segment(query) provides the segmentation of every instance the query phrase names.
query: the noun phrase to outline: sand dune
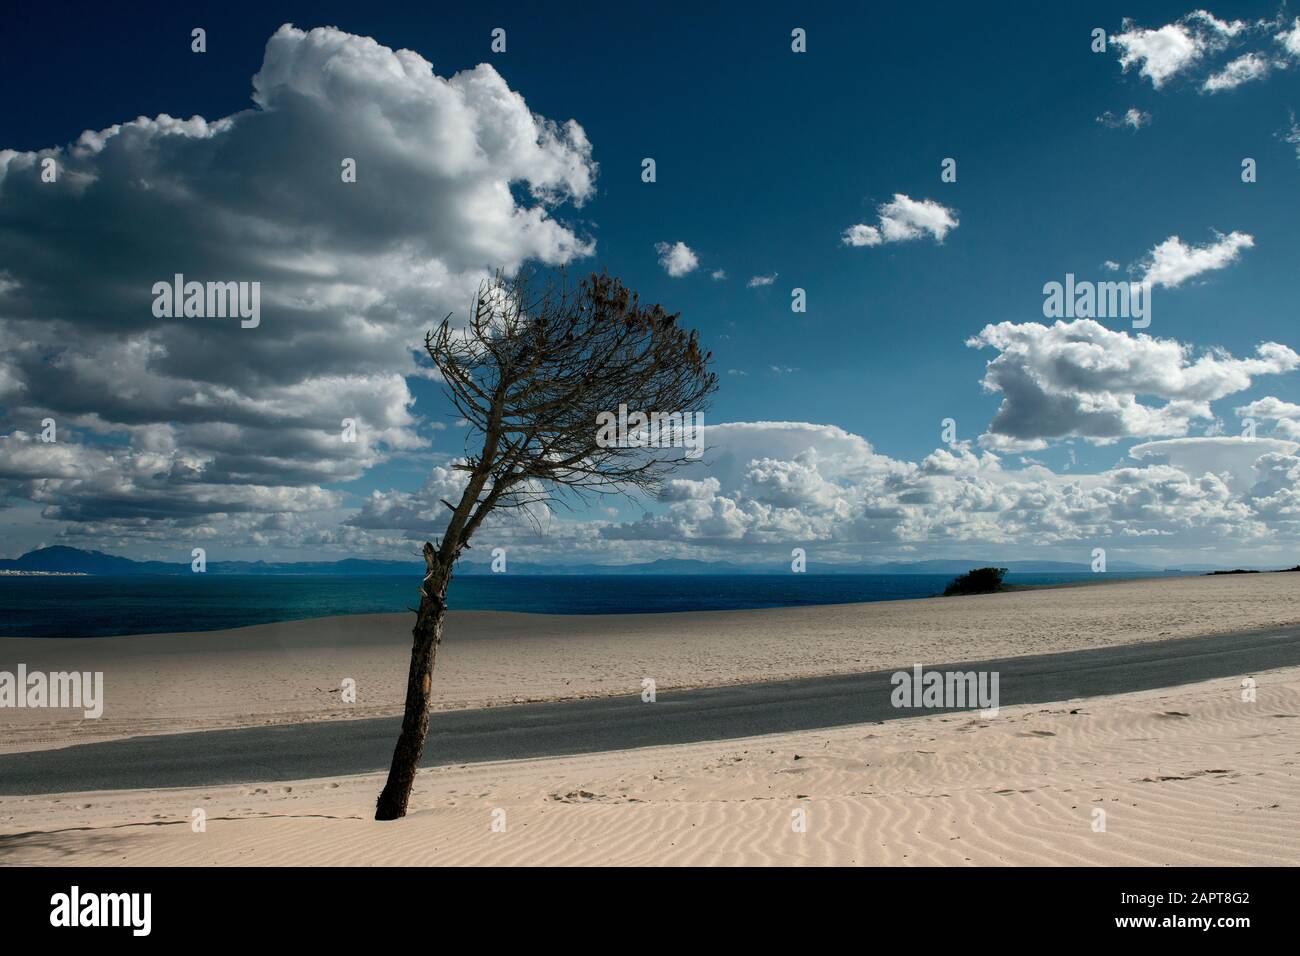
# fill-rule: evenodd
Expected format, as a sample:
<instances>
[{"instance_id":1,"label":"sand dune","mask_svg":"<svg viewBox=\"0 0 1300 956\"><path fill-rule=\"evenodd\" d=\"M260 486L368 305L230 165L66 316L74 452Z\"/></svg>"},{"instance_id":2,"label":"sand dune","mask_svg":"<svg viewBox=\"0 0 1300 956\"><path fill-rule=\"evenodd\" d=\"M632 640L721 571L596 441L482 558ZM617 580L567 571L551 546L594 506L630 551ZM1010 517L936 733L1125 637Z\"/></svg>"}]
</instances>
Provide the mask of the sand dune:
<instances>
[{"instance_id":1,"label":"sand dune","mask_svg":"<svg viewBox=\"0 0 1300 956\"><path fill-rule=\"evenodd\" d=\"M435 707L460 708L572 697L640 693L642 677L653 677L661 688L759 681L1049 652L1300 623L1300 573L1128 581L974 597L748 611L641 615L561 616L451 611L435 675ZM87 639L0 639L0 670L24 662L32 669L104 671L107 703L101 720L84 720L79 712L0 709L0 750L38 749L97 739L189 730L399 714L405 683L411 614L325 618L213 632ZM345 677L357 682L357 702L343 703L340 691Z\"/></svg>"},{"instance_id":2,"label":"sand dune","mask_svg":"<svg viewBox=\"0 0 1300 956\"><path fill-rule=\"evenodd\" d=\"M11 864L623 864L1183 865L1296 864L1300 859L1300 667L1258 675L1258 701L1244 703L1236 679L1061 705L1004 708L997 718L951 715L724 742L564 758L441 768L421 772L410 817L383 825L368 819L381 779L375 775L272 785L0 799L0 861ZM206 832L192 832L193 809L207 813ZM791 826L797 809L806 812L806 833ZM1105 832L1093 829L1096 809L1105 810Z\"/></svg>"}]
</instances>

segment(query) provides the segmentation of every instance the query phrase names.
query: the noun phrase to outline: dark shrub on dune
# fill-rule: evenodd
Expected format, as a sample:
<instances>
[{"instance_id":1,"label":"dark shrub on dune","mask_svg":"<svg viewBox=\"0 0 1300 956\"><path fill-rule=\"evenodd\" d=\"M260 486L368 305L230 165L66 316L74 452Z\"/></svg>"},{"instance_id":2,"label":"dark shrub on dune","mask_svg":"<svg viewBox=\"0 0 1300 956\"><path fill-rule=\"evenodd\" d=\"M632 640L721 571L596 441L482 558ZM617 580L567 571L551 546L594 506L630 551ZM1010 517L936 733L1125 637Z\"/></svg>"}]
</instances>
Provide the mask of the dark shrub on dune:
<instances>
[{"instance_id":1,"label":"dark shrub on dune","mask_svg":"<svg viewBox=\"0 0 1300 956\"><path fill-rule=\"evenodd\" d=\"M985 567L972 570L960 576L952 581L943 592L943 596L967 595L993 593L1003 590L1003 577L1007 571L1007 568Z\"/></svg>"}]
</instances>

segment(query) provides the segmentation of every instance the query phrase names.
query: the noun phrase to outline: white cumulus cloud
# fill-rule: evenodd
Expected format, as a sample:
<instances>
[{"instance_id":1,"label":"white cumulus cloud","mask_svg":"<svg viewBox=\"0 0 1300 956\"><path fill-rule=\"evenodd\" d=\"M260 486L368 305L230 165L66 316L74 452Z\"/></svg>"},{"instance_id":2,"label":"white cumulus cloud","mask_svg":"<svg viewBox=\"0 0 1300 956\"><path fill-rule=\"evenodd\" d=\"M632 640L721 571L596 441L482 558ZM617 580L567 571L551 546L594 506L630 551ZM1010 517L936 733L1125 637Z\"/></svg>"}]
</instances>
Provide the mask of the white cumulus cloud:
<instances>
[{"instance_id":1,"label":"white cumulus cloud","mask_svg":"<svg viewBox=\"0 0 1300 956\"><path fill-rule=\"evenodd\" d=\"M949 232L959 225L954 211L933 200L916 200L897 192L890 202L879 205L877 209L878 220L875 225L857 224L845 230L841 238L843 244L856 247L869 246L920 239L927 235L941 243Z\"/></svg>"},{"instance_id":2,"label":"white cumulus cloud","mask_svg":"<svg viewBox=\"0 0 1300 956\"><path fill-rule=\"evenodd\" d=\"M1195 65L1207 55L1224 49L1229 41L1249 29L1244 21L1224 21L1203 10L1196 10L1174 22L1157 28L1142 28L1129 19L1124 21L1121 34L1112 35L1108 40L1120 50L1119 60L1124 72L1136 66L1140 75L1150 80L1154 88L1159 89L1171 79Z\"/></svg>"},{"instance_id":3,"label":"white cumulus cloud","mask_svg":"<svg viewBox=\"0 0 1300 956\"><path fill-rule=\"evenodd\" d=\"M1127 437L1185 436L1194 420L1214 420L1210 402L1249 388L1256 376L1291 372L1300 367L1300 356L1288 347L1274 342L1258 345L1255 358L1235 358L1218 349L1196 357L1191 347L1173 340L1109 329L1090 319L1052 324L1006 322L987 326L967 345L996 348L999 354L987 364L983 387L1003 397L984 444L997 450L1029 450L1045 441L1077 436L1103 444ZM1157 399L1161 404L1143 403L1142 396Z\"/></svg>"},{"instance_id":4,"label":"white cumulus cloud","mask_svg":"<svg viewBox=\"0 0 1300 956\"><path fill-rule=\"evenodd\" d=\"M1254 239L1250 234L1234 231L1226 235L1216 233L1216 240L1199 247L1185 243L1177 236L1172 236L1153 247L1141 264L1143 269L1142 280L1156 286L1171 288L1206 272L1224 268L1237 260L1241 252L1254 246Z\"/></svg>"},{"instance_id":5,"label":"white cumulus cloud","mask_svg":"<svg viewBox=\"0 0 1300 956\"><path fill-rule=\"evenodd\" d=\"M1247 82L1265 77L1271 69L1271 62L1257 53L1247 53L1231 61L1220 71L1208 77L1201 87L1204 92L1213 93L1233 89Z\"/></svg>"},{"instance_id":6,"label":"white cumulus cloud","mask_svg":"<svg viewBox=\"0 0 1300 956\"><path fill-rule=\"evenodd\" d=\"M1276 35L1275 39L1291 57L1300 58L1300 17L1295 17L1290 30L1283 30Z\"/></svg>"},{"instance_id":7,"label":"white cumulus cloud","mask_svg":"<svg viewBox=\"0 0 1300 956\"><path fill-rule=\"evenodd\" d=\"M681 277L693 272L698 266L698 255L683 242L679 241L674 243L662 242L657 243L655 248L658 254L658 261L670 277Z\"/></svg>"},{"instance_id":8,"label":"white cumulus cloud","mask_svg":"<svg viewBox=\"0 0 1300 956\"><path fill-rule=\"evenodd\" d=\"M377 463L428 445L406 377L430 373L415 360L425 330L450 311L462 316L479 282L497 268L513 271L528 261L560 266L594 251L592 242L557 217L562 204L581 205L593 194L597 168L583 127L542 117L488 64L441 77L421 55L331 28L304 31L285 24L271 37L252 83L253 108L220 118L142 117L81 135L69 146L30 151L0 150L0 397L0 500L38 502L49 516L80 529L129 536L195 528L276 531L279 514L310 514L338 502L321 484L355 479ZM262 322L255 329L221 318L159 318L152 315L153 285L180 273L189 281L260 282ZM59 422L60 444L34 446L20 437L46 416ZM55 159L58 180L41 183L40 162ZM342 420L356 421L356 442L341 440ZM87 446L78 442L88 432L113 439ZM342 177L344 160L355 161L356 182Z\"/></svg>"}]
</instances>

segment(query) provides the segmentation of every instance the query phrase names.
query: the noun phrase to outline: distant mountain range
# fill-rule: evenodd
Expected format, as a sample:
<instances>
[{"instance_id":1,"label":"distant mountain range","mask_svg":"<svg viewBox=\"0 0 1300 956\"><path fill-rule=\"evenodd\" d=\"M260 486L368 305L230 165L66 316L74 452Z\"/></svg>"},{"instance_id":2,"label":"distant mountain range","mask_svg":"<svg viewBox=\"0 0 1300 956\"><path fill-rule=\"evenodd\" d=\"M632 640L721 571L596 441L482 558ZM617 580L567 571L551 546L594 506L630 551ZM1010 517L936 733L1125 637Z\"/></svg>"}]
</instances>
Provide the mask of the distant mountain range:
<instances>
[{"instance_id":1,"label":"distant mountain range","mask_svg":"<svg viewBox=\"0 0 1300 956\"><path fill-rule=\"evenodd\" d=\"M63 546L56 546L34 550L16 559L0 559L0 571L91 574L96 575L176 575L192 573L189 562L138 561L124 557ZM512 574L539 575L741 575L789 573L789 564L747 565L686 559L662 559L650 562L622 565L536 563L510 560L507 567ZM205 569L208 574L405 576L422 574L423 562L350 558L329 562L208 561ZM992 565L1023 573L1069 573L1090 571L1090 564L1053 561L1004 561L941 559L910 562L891 562L880 564L808 564L808 572L818 574L859 574L962 573L976 567ZM457 574L491 574L490 562L460 561ZM1109 570L1125 572L1159 572L1157 568L1121 561L1110 561ZM1184 566L1181 570L1212 570L1201 566Z\"/></svg>"},{"instance_id":2,"label":"distant mountain range","mask_svg":"<svg viewBox=\"0 0 1300 956\"><path fill-rule=\"evenodd\" d=\"M63 546L55 546L31 551L16 559L0 561L0 571L32 571L105 575L176 575L193 573L189 562L138 561L97 551L89 551ZM422 563L403 561L382 561L351 558L333 562L209 561L206 566L206 574L298 574L321 575L418 575L422 569Z\"/></svg>"}]
</instances>

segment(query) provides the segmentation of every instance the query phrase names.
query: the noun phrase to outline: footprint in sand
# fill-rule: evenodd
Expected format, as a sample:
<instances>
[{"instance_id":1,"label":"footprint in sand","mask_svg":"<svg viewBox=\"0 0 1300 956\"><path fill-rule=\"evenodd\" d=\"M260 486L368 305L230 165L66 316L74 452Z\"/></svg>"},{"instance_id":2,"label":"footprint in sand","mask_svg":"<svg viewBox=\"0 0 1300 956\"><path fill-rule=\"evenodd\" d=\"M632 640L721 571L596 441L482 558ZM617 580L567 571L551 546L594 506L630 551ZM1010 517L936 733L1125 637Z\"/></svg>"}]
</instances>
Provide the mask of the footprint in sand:
<instances>
[{"instance_id":1,"label":"footprint in sand","mask_svg":"<svg viewBox=\"0 0 1300 956\"><path fill-rule=\"evenodd\" d=\"M568 803L585 802L593 800L600 799L600 795L584 790L575 790L563 795L556 793L549 794L549 799Z\"/></svg>"},{"instance_id":2,"label":"footprint in sand","mask_svg":"<svg viewBox=\"0 0 1300 956\"><path fill-rule=\"evenodd\" d=\"M1225 769L1205 769L1191 772L1184 776L1168 775L1163 775L1155 777L1142 778L1137 782L1158 782L1191 780L1197 777L1209 774L1218 775L1232 774L1232 771Z\"/></svg>"}]
</instances>

